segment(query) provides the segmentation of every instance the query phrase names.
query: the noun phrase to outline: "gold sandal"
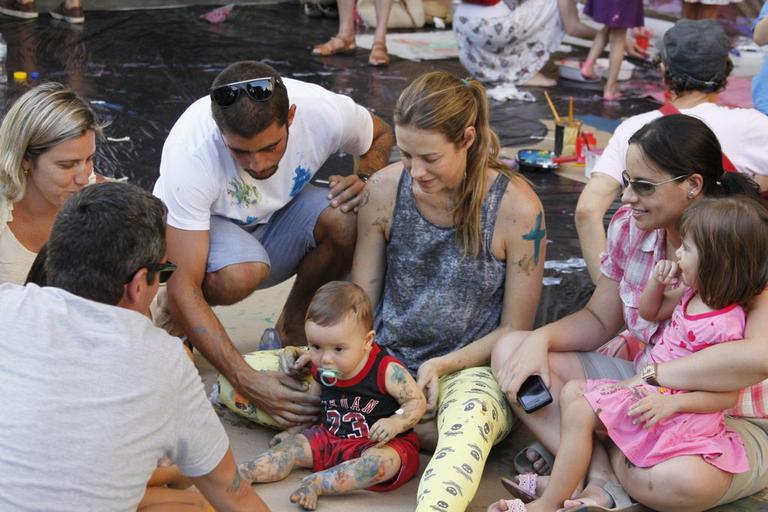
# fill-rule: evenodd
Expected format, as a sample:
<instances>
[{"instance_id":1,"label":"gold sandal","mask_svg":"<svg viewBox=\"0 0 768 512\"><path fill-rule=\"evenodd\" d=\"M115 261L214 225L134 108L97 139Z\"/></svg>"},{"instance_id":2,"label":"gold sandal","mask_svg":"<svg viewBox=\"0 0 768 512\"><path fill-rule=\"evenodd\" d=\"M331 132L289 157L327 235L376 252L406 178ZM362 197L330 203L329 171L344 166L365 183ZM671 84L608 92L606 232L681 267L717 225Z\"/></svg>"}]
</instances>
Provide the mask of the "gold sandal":
<instances>
[{"instance_id":1,"label":"gold sandal","mask_svg":"<svg viewBox=\"0 0 768 512\"><path fill-rule=\"evenodd\" d=\"M338 36L332 36L330 40L322 44L317 45L312 49L312 55L327 56L338 54L354 52L356 48L354 37L351 41Z\"/></svg>"},{"instance_id":2,"label":"gold sandal","mask_svg":"<svg viewBox=\"0 0 768 512\"><path fill-rule=\"evenodd\" d=\"M369 57L368 64L375 67L381 67L388 66L390 62L389 56L387 52L387 48L385 43L374 42L372 46L371 52Z\"/></svg>"}]
</instances>

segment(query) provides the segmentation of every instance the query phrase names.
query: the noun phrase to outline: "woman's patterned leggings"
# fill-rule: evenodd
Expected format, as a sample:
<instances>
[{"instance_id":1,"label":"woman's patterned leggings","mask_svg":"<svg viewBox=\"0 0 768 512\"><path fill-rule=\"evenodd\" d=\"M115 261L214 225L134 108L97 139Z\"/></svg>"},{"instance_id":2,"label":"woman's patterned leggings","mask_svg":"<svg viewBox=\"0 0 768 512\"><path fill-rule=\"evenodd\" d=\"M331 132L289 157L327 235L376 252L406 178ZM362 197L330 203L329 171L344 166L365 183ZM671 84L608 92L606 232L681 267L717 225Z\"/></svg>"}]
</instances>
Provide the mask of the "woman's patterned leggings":
<instances>
[{"instance_id":1,"label":"woman's patterned leggings","mask_svg":"<svg viewBox=\"0 0 768 512\"><path fill-rule=\"evenodd\" d=\"M503 440L513 427L515 418L489 367L477 367L463 370L440 378L437 424L439 435L435 452L421 478L417 498L416 512L464 511L472 500L478 488L487 458L492 446ZM279 428L273 419L263 412L258 410L237 394L226 379L219 377L219 400L234 412L262 425ZM245 356L246 362L256 370L277 370L279 366L279 350L254 352Z\"/></svg>"}]
</instances>

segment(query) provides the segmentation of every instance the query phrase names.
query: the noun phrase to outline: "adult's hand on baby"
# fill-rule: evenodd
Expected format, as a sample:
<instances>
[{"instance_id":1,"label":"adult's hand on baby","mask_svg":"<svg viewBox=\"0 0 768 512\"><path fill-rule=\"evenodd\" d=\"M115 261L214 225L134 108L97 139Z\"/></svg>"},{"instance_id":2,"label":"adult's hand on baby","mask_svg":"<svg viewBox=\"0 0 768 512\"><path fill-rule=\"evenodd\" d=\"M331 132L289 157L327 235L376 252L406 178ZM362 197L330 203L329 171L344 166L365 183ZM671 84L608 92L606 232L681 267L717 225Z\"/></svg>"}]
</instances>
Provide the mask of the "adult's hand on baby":
<instances>
[{"instance_id":1,"label":"adult's hand on baby","mask_svg":"<svg viewBox=\"0 0 768 512\"><path fill-rule=\"evenodd\" d=\"M421 419L421 423L434 419L436 415L437 403L439 395L439 387L440 365L436 358L428 360L421 364L417 372L417 384L424 394L427 402L426 410Z\"/></svg>"},{"instance_id":2,"label":"adult's hand on baby","mask_svg":"<svg viewBox=\"0 0 768 512\"><path fill-rule=\"evenodd\" d=\"M274 371L253 371L246 377L241 376L238 381L238 390L258 408L270 415L278 424L288 427L305 423L312 423L316 422L320 412L320 398L309 393L309 384L298 380L282 372Z\"/></svg>"},{"instance_id":3,"label":"adult's hand on baby","mask_svg":"<svg viewBox=\"0 0 768 512\"><path fill-rule=\"evenodd\" d=\"M372 426L369 432L369 439L372 441L376 441L379 443L375 447L381 447L396 437L400 432L400 426L397 419L389 417L380 419Z\"/></svg>"},{"instance_id":4,"label":"adult's hand on baby","mask_svg":"<svg viewBox=\"0 0 768 512\"><path fill-rule=\"evenodd\" d=\"M667 418L678 412L674 395L655 393L643 393L646 395L628 410L629 415L634 417L634 424L643 424L644 428L650 428Z\"/></svg>"},{"instance_id":5,"label":"adult's hand on baby","mask_svg":"<svg viewBox=\"0 0 768 512\"><path fill-rule=\"evenodd\" d=\"M330 188L328 198L331 199L331 206L335 208L340 208L342 212L358 212L359 208L365 205L368 200L368 193L365 189L366 183L358 176L353 174L346 176L334 175L329 177L329 184Z\"/></svg>"},{"instance_id":6,"label":"adult's hand on baby","mask_svg":"<svg viewBox=\"0 0 768 512\"><path fill-rule=\"evenodd\" d=\"M548 361L548 340L543 336L535 331L529 334L519 345L506 361L493 365L492 370L497 381L510 402L516 402L518 392L524 381L530 376L535 374L540 375L548 389L551 385ZM498 342L504 342L503 336Z\"/></svg>"},{"instance_id":7,"label":"adult's hand on baby","mask_svg":"<svg viewBox=\"0 0 768 512\"><path fill-rule=\"evenodd\" d=\"M279 365L280 371L295 378L300 380L307 376L310 372L310 368L311 358L308 351L305 347L287 346L281 350L279 358Z\"/></svg>"}]
</instances>

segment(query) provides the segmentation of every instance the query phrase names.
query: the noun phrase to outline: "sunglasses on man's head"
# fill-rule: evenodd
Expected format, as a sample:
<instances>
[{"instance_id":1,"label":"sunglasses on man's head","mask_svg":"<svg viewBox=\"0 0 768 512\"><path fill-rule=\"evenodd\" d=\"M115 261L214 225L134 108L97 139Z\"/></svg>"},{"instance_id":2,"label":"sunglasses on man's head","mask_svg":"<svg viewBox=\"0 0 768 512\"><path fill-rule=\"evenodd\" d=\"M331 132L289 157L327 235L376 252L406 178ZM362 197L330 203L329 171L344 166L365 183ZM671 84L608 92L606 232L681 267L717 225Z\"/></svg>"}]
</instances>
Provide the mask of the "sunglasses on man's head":
<instances>
[{"instance_id":1,"label":"sunglasses on man's head","mask_svg":"<svg viewBox=\"0 0 768 512\"><path fill-rule=\"evenodd\" d=\"M658 186L685 178L686 178L690 175L682 175L666 180L659 182L653 182L645 180L637 180L631 179L627 172L623 170L622 175L624 189L631 186L634 192L639 196L649 196L653 194Z\"/></svg>"},{"instance_id":2,"label":"sunglasses on man's head","mask_svg":"<svg viewBox=\"0 0 768 512\"><path fill-rule=\"evenodd\" d=\"M158 273L160 283L166 283L170 278L172 274L176 269L176 265L170 262L163 262L161 263L150 263L142 266L131 274L127 279L126 282L130 282L136 272L142 268L146 268L150 277L149 282L153 281L154 277L152 274Z\"/></svg>"},{"instance_id":3,"label":"sunglasses on man's head","mask_svg":"<svg viewBox=\"0 0 768 512\"><path fill-rule=\"evenodd\" d=\"M243 91L253 100L260 102L267 101L272 97L276 81L275 77L265 77L253 79L217 86L211 89L210 94L211 99L218 105L222 107L233 105Z\"/></svg>"}]
</instances>

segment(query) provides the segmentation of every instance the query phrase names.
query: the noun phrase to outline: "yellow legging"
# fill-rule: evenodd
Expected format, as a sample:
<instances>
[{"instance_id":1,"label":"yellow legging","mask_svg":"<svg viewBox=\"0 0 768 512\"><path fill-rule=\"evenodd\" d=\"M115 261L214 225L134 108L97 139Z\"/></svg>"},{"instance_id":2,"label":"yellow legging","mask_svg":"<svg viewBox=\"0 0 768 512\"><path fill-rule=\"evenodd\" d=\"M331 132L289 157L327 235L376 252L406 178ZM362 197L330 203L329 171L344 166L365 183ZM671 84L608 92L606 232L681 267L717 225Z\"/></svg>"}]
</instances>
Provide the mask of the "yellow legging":
<instances>
[{"instance_id":1,"label":"yellow legging","mask_svg":"<svg viewBox=\"0 0 768 512\"><path fill-rule=\"evenodd\" d=\"M453 511L465 511L476 493L488 455L492 446L503 440L513 427L515 418L488 367L477 367L463 370L441 378L438 404L437 427L439 435L435 452L423 474L419 485L416 512ZM249 404L235 392L227 380L219 376L220 401L234 412L260 424L274 428L280 428L271 417ZM256 370L277 370L279 366L279 350L249 353L245 356L246 362Z\"/></svg>"}]
</instances>

